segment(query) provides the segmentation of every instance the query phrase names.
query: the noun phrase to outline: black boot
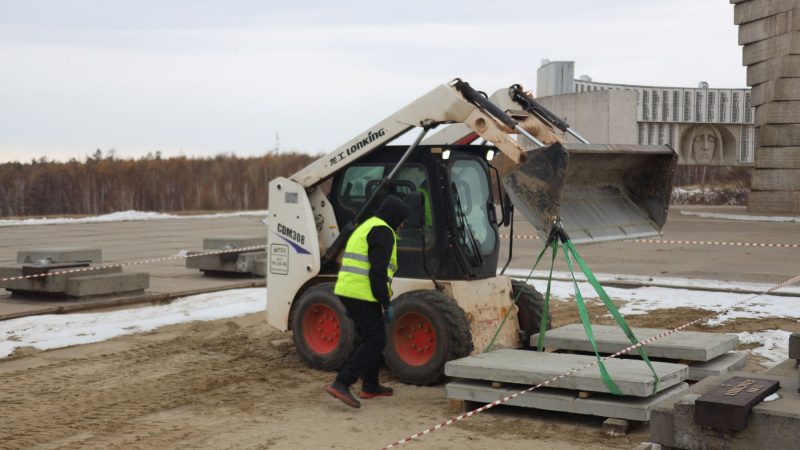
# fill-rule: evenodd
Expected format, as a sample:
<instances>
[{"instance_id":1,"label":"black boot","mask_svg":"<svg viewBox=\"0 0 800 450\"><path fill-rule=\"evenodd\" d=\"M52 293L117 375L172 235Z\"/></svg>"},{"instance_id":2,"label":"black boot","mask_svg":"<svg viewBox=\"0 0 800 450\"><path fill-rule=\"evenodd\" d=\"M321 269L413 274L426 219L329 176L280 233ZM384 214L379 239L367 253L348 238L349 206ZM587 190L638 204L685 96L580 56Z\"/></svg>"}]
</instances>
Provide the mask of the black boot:
<instances>
[{"instance_id":1,"label":"black boot","mask_svg":"<svg viewBox=\"0 0 800 450\"><path fill-rule=\"evenodd\" d=\"M338 382L334 382L333 384L326 386L325 390L332 396L338 399L348 406L355 408L360 408L361 404L351 393L348 386Z\"/></svg>"},{"instance_id":2,"label":"black boot","mask_svg":"<svg viewBox=\"0 0 800 450\"><path fill-rule=\"evenodd\" d=\"M377 385L377 388L366 388L362 386L362 391L359 395L360 398L365 399L369 399L377 397L387 397L393 395L393 389L385 386Z\"/></svg>"}]
</instances>

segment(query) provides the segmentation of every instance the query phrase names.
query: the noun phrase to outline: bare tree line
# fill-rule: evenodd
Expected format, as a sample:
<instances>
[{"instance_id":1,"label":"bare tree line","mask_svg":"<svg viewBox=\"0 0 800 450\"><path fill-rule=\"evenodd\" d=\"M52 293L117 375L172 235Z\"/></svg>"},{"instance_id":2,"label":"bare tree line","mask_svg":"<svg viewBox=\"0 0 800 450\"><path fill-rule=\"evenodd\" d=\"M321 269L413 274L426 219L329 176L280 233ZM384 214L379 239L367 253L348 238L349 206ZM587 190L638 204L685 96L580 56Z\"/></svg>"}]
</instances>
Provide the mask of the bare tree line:
<instances>
[{"instance_id":1,"label":"bare tree line","mask_svg":"<svg viewBox=\"0 0 800 450\"><path fill-rule=\"evenodd\" d=\"M99 150L85 161L53 162L37 160L26 163L0 163L0 216L60 215L64 214L93 215L129 210L169 212L223 210L255 210L267 208L267 185L274 177L290 175L314 160L314 156L297 153L270 153L260 157L241 158L231 155L222 155L204 159L180 157L162 159L158 153L138 160L115 159L112 151L104 157Z\"/></svg>"}]
</instances>

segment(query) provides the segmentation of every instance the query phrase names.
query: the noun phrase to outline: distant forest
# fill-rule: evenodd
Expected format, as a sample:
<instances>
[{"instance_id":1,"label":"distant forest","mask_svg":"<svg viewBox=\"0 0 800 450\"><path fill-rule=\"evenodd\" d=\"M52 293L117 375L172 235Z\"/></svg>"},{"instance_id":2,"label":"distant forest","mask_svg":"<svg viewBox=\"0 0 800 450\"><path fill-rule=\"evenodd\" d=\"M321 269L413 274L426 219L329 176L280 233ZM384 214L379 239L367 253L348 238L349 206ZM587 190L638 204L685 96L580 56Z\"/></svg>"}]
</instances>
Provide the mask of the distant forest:
<instances>
[{"instance_id":1,"label":"distant forest","mask_svg":"<svg viewBox=\"0 0 800 450\"><path fill-rule=\"evenodd\" d=\"M0 216L61 215L93 215L129 210L170 212L193 211L256 210L267 209L268 182L275 177L292 175L317 157L298 153L269 153L260 157L242 158L230 155L223 155L202 159L181 157L161 158L159 152L137 160L116 159L112 150L105 155L99 150L85 161L53 162L42 159L24 163L0 163Z\"/></svg>"},{"instance_id":2,"label":"distant forest","mask_svg":"<svg viewBox=\"0 0 800 450\"><path fill-rule=\"evenodd\" d=\"M223 155L202 159L181 157L163 158L157 152L137 160L116 159L112 150L106 153L99 150L84 161L53 162L42 159L24 163L0 163L0 217L43 215L94 215L129 210L171 212L244 210L261 210L267 208L268 182L276 177L292 175L317 157L298 153L269 153L260 157L242 158L230 155ZM750 179L750 167L678 166L674 186L695 187L713 186L728 190L733 189L745 198ZM733 201L728 199L720 202L727 203Z\"/></svg>"}]
</instances>

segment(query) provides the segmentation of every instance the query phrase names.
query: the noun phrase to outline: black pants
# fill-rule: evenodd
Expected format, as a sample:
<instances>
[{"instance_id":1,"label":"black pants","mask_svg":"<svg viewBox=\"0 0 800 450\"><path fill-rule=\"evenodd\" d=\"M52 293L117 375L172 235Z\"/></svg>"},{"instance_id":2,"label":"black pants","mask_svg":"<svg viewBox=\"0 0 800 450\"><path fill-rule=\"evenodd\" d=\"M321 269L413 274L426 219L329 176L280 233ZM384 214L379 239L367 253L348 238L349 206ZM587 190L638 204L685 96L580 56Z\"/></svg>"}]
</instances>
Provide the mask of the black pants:
<instances>
[{"instance_id":1,"label":"black pants","mask_svg":"<svg viewBox=\"0 0 800 450\"><path fill-rule=\"evenodd\" d=\"M369 391L376 391L379 384L378 377L383 350L387 342L386 331L382 309L379 303L360 300L339 296L341 301L345 307L349 315L355 322L361 341L359 346L337 375L336 382L350 386L361 377L363 385L362 389Z\"/></svg>"}]
</instances>

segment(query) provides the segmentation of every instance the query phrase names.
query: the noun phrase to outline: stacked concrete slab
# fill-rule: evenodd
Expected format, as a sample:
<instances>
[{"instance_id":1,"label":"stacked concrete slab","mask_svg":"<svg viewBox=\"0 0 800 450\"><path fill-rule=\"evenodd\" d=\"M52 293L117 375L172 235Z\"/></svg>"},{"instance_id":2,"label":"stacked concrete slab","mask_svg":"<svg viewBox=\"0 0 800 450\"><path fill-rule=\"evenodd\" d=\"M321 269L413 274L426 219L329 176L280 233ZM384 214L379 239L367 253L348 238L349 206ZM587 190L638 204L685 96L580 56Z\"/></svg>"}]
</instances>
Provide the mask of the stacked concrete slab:
<instances>
[{"instance_id":1,"label":"stacked concrete slab","mask_svg":"<svg viewBox=\"0 0 800 450\"><path fill-rule=\"evenodd\" d=\"M38 249L18 251L17 256L18 266L0 267L0 279L5 278L23 277L33 275L46 275L4 281L0 281L0 286L16 295L32 297L57 297L80 298L124 294L142 294L149 286L149 274L142 272L123 272L122 267L97 267L102 261L102 251L96 248L63 248Z\"/></svg>"},{"instance_id":2,"label":"stacked concrete slab","mask_svg":"<svg viewBox=\"0 0 800 450\"><path fill-rule=\"evenodd\" d=\"M266 276L266 237L240 236L228 236L226 237L207 238L203 240L203 250L199 252L188 252L190 257L186 259L186 268L198 269L208 275L229 275ZM223 253L209 254L202 254L217 251L224 251ZM252 247L262 247L256 250ZM236 251L243 248L248 250Z\"/></svg>"},{"instance_id":3,"label":"stacked concrete slab","mask_svg":"<svg viewBox=\"0 0 800 450\"><path fill-rule=\"evenodd\" d=\"M755 154L755 164L748 207L750 211L800 213L800 4L795 0L729 0L734 6L734 21L739 27L739 44L743 46L743 64L747 66L747 84L752 87L752 103L755 108L755 125L760 135Z\"/></svg>"},{"instance_id":4,"label":"stacked concrete slab","mask_svg":"<svg viewBox=\"0 0 800 450\"><path fill-rule=\"evenodd\" d=\"M744 354L733 352L738 344L738 336L728 334L685 331L680 331L643 346L650 358L672 362L678 362L688 365L689 369L687 380L698 381L710 376L724 375L730 371L741 369L746 365L746 358ZM545 348L577 352L593 352L592 348L582 324L572 324L547 331L543 344ZM631 345L630 341L618 326L595 325L591 328L600 354L613 354ZM635 335L640 341L662 334L670 330L649 328L632 328ZM538 334L531 337L531 345L537 345ZM630 354L636 356L635 351Z\"/></svg>"},{"instance_id":5,"label":"stacked concrete slab","mask_svg":"<svg viewBox=\"0 0 800 450\"><path fill-rule=\"evenodd\" d=\"M658 378L657 393L653 389L656 385L652 374L646 364L633 352L634 359L626 355L605 361L608 372L623 395L617 396L610 395L597 367L591 367L553 381L546 386L509 401L509 405L567 412L638 421L650 420L651 411L657 405L689 389L686 380L699 380L741 368L746 362L744 355L733 352L738 343L738 336L725 334L681 331L657 340L645 346ZM447 394L450 399L489 403L512 393L565 374L573 369L594 363L595 355L585 353L593 351L582 325L574 324L547 331L543 346L552 352L539 352L505 349L448 362L445 368L445 375L460 378L446 385ZM612 354L630 346L630 341L617 326L593 325L593 334L600 354ZM640 340L663 334L667 329L633 328L634 335ZM536 346L538 334L531 337L531 345Z\"/></svg>"},{"instance_id":6,"label":"stacked concrete slab","mask_svg":"<svg viewBox=\"0 0 800 450\"><path fill-rule=\"evenodd\" d=\"M509 405L600 416L605 417L641 421L649 420L651 407L688 388L684 381L688 374L688 367L681 364L657 362L653 364L658 379L657 383L648 367L642 361L613 359L605 363L609 374L623 395L619 396L611 395L602 378L597 367L591 367L557 379L538 389L512 400ZM503 349L448 362L445 367L445 375L459 379L446 384L447 397L451 399L488 403L559 376L576 368L587 366L595 362L594 356Z\"/></svg>"}]
</instances>

